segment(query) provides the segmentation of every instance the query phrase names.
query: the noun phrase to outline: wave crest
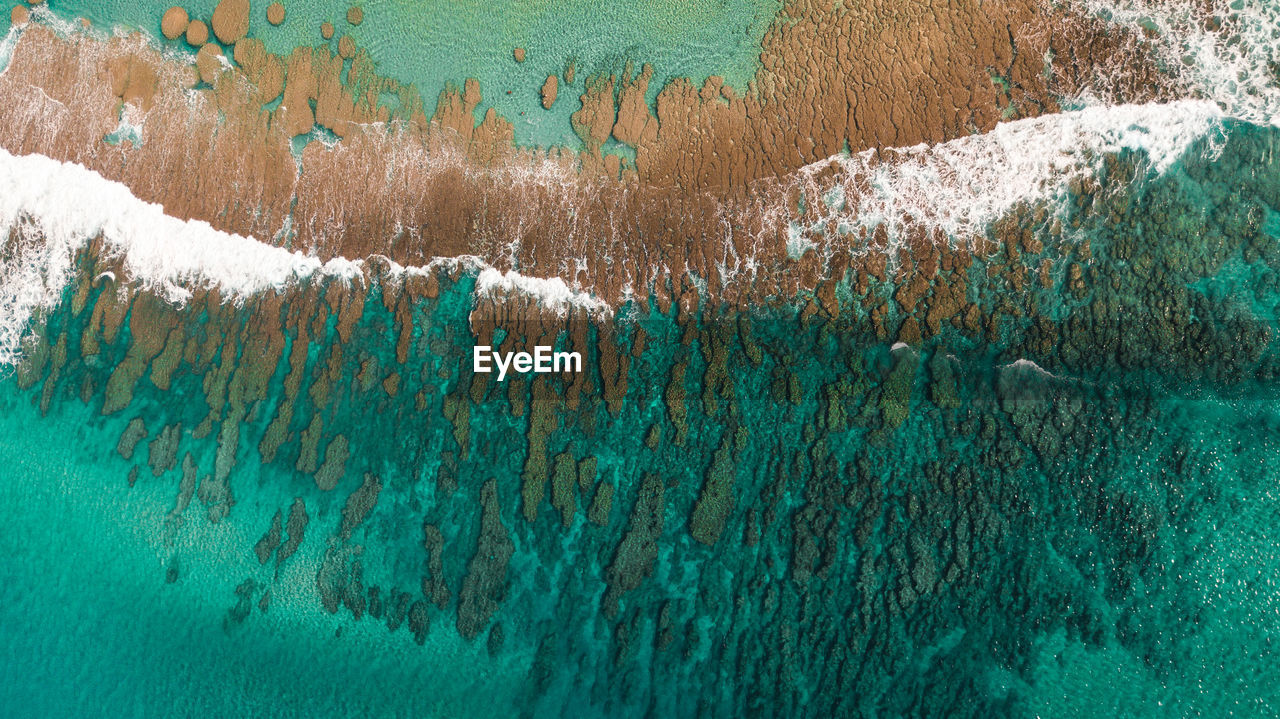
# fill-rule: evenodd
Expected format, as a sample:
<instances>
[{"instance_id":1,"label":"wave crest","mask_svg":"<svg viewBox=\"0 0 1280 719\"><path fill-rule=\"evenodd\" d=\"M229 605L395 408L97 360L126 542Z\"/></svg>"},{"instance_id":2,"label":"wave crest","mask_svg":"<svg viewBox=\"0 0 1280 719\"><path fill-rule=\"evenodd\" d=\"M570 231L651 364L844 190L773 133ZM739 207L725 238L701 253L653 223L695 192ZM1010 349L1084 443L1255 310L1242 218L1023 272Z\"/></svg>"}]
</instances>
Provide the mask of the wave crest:
<instances>
[{"instance_id":1,"label":"wave crest","mask_svg":"<svg viewBox=\"0 0 1280 719\"><path fill-rule=\"evenodd\" d=\"M1272 0L1200 0L1194 3L1163 0L1075 0L1079 6L1107 23L1126 28L1149 42L1166 71L1181 91L1190 96L1213 101L1229 116L1252 123L1280 125L1280 5Z\"/></svg>"},{"instance_id":2,"label":"wave crest","mask_svg":"<svg viewBox=\"0 0 1280 719\"><path fill-rule=\"evenodd\" d=\"M953 243L985 234L992 223L1022 204L1059 209L1067 198L1071 182L1102 172L1105 155L1129 151L1142 152L1151 171L1163 174L1199 140L1221 138L1223 114L1216 104L1206 101L1186 100L1173 103L1092 107L999 124L993 131L938 144L834 157L801 169L797 179L802 193L817 210L791 223L788 244L795 248L820 247L832 240L831 227L839 237L860 238L882 226L892 241L918 229L943 232ZM1221 145L1211 140L1208 150L1213 154Z\"/></svg>"},{"instance_id":3,"label":"wave crest","mask_svg":"<svg viewBox=\"0 0 1280 719\"><path fill-rule=\"evenodd\" d=\"M76 164L60 162L41 155L15 156L0 148L0 366L17 363L22 339L34 315L56 306L73 277L76 253L97 239L105 258L118 260L131 280L173 303L187 302L194 290L215 288L229 301L240 301L268 289L283 289L310 277L351 280L364 274L366 262L338 257L322 263L318 258L265 244L255 239L219 231L203 221L181 219L165 214L163 207L136 198L127 187ZM543 280L512 273L502 274L477 259L477 293L504 289L525 294L550 303L555 308L574 303L596 312L601 302L557 279ZM419 269L392 265L393 273L427 271L450 261L438 259Z\"/></svg>"}]
</instances>

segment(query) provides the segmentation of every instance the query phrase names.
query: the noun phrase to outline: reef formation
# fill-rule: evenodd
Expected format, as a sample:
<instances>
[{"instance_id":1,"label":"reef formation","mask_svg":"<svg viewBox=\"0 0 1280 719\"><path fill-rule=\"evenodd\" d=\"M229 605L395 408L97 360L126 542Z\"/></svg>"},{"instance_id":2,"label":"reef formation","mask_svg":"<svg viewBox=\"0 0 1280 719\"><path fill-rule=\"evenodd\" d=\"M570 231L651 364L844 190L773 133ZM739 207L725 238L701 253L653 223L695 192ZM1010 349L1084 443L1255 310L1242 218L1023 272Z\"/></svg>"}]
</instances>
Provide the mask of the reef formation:
<instances>
[{"instance_id":1,"label":"reef formation","mask_svg":"<svg viewBox=\"0 0 1280 719\"><path fill-rule=\"evenodd\" d=\"M1274 447L1277 353L1271 341L1280 292L1280 177L1271 89L1225 95L1193 66L1169 62L1193 29L1224 53L1254 37L1256 15L1208 3L1130 23L1124 12L1071 3L784 3L759 42L759 66L746 88L678 79L653 87L658 69L633 57L611 72L563 66L526 90L531 113L569 105L578 146L520 146L511 119L481 108L484 90L474 78L440 90L433 110L422 89L378 74L373 53L341 30L365 26L373 7L349 7L315 30L318 44L273 54L250 28L295 23L294 7L222 0L208 17L167 9L147 33L105 35L21 5L0 56L0 358L13 364L0 404L37 428L80 417L106 486L128 486L154 565L141 583L208 583L229 648L249 641L282 611L295 620L273 631L360 633L343 641L421 648L408 665L449 676L433 659L458 640L469 659L448 687L402 697L413 715L483 689L488 713L505 715L1070 715L1086 706L1133 714L1266 713L1276 685L1265 634L1241 638L1238 617L1265 615ZM585 372L507 378L471 371L473 345L525 351L540 345L583 354ZM540 63L540 46L501 48L511 64ZM1237 579L1235 599L1218 595L1224 573Z\"/></svg>"}]
</instances>

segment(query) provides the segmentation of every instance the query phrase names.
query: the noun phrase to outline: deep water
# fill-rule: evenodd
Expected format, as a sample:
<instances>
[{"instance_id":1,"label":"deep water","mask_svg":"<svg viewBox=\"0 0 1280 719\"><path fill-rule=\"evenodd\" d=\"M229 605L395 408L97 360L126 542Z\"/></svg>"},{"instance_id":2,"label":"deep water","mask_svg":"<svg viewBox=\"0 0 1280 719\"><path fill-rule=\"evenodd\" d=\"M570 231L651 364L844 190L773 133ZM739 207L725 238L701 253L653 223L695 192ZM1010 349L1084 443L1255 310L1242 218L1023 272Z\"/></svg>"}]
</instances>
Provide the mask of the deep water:
<instances>
[{"instance_id":1,"label":"deep water","mask_svg":"<svg viewBox=\"0 0 1280 719\"><path fill-rule=\"evenodd\" d=\"M1109 157L1104 182L1079 185L1055 222L1029 208L990 230L1000 250L973 259L963 290L981 321L946 323L923 339L896 344L906 309L890 302L901 281L839 286L844 309L833 316L804 301L738 315L627 306L615 318L503 325L502 336L551 339L586 353L586 378L517 378L500 385L470 372L474 276L443 274L437 292L413 296L384 277L365 288L300 288L233 308L209 303L169 309L133 288L130 315L113 322L124 288L96 278L102 260L86 254L63 303L37 322L24 364L0 383L0 647L0 705L7 716L1081 716L1267 716L1280 700L1273 636L1280 628L1280 491L1275 309L1280 302L1280 189L1275 130L1231 124L1223 148L1199 150L1162 177L1145 172L1141 156ZM1010 286L1019 266L1042 278ZM305 529L290 519L305 507Z\"/></svg>"}]
</instances>

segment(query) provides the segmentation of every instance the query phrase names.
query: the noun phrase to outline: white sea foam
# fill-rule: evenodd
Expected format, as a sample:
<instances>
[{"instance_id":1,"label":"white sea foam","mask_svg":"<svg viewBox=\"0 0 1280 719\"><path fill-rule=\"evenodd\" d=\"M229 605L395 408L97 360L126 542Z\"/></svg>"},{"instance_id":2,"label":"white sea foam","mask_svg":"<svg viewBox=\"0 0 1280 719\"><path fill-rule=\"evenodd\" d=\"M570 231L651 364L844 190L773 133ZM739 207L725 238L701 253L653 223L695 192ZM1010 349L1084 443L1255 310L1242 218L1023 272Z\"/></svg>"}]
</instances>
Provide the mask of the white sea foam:
<instances>
[{"instance_id":1,"label":"white sea foam","mask_svg":"<svg viewBox=\"0 0 1280 719\"><path fill-rule=\"evenodd\" d=\"M0 249L0 351L0 366L16 362L22 337L34 313L56 306L73 274L75 252L96 238L101 238L105 255L119 258L129 276L173 303L188 300L194 288L216 287L230 300L241 300L269 288L281 288L313 275L350 279L362 275L364 262L338 258L322 263L319 259L218 230L203 221L185 221L166 214L161 206L145 202L132 195L127 187L76 164L60 162L41 155L15 156L0 148ZM479 270L477 294L501 289L528 294L560 312L573 303L594 312L608 307L584 293L574 291L560 279L546 280L497 271L474 258L439 258L424 268L392 268L402 272L422 272L447 263Z\"/></svg>"},{"instance_id":2,"label":"white sea foam","mask_svg":"<svg viewBox=\"0 0 1280 719\"><path fill-rule=\"evenodd\" d=\"M1186 100L1173 103L1092 107L999 124L990 132L937 144L835 157L803 168L799 176L805 196L816 205L814 213L791 225L787 246L798 246L834 226L838 236L858 237L856 230L884 226L892 239L900 236L908 225L944 231L954 241L985 233L989 224L1023 203L1044 203L1055 209L1066 198L1071 181L1100 172L1105 154L1129 150L1142 151L1153 171L1164 172L1198 140L1221 133L1223 114L1216 104L1206 101Z\"/></svg>"},{"instance_id":3,"label":"white sea foam","mask_svg":"<svg viewBox=\"0 0 1280 719\"><path fill-rule=\"evenodd\" d=\"M1061 208L1073 180L1099 172L1105 155L1126 150L1143 151L1153 172L1164 172L1196 142L1221 132L1223 116L1250 112L1273 119L1280 101L1261 75L1245 73L1234 86L1226 81L1223 68L1239 68L1256 46L1270 59L1280 43L1263 43L1263 26L1255 20L1276 14L1257 0L1237 0L1242 7L1224 26L1244 39L1231 44L1223 34L1197 29L1155 0L1078 0L1118 23L1156 24L1171 53L1186 51L1207 58L1202 67L1187 71L1204 86L1203 99L1144 105L1101 105L1002 124L991 131L935 145L836 156L801 169L793 178L809 206L803 217L793 217L784 191L746 210L756 217L731 216L745 208L725 209L724 228L751 225L747 220L762 218L760 236L741 255L727 238L717 266L723 284L753 276L764 238L786 237L786 253L796 260L813 250L825 256L841 242L855 250L863 243L861 231L883 226L893 243L911 229L939 230L955 243L986 234L990 224L1022 203ZM120 255L130 276L181 302L193 287L217 285L230 297L241 297L318 273L352 276L362 273L362 262L337 259L324 266L316 259L215 230L202 222L183 222L132 196L127 188L82 168L35 156L17 158L0 153L0 234L18 226L20 238L0 260L0 363L11 362L32 311L55 304L71 274L74 251L95 236L102 236L107 252ZM575 287L593 282L579 260L571 284L560 278L542 279L496 270L476 257L438 258L422 268L394 268L399 272L426 272L444 262L462 263L477 274L476 297L520 293L559 313L578 306L594 313L610 313L610 305ZM502 169L510 186L529 196L529 213L545 211L540 197L558 197L569 206L590 200L591 190L569 164L549 161ZM561 229L570 256L585 256L587 246L616 244L622 230L610 227L602 244L599 228L585 226L571 210ZM0 40L0 63L17 39L16 29ZM469 168L461 159L414 156L405 161L455 162ZM141 128L142 117L121 118L124 129ZM517 229L525 224L517 215L510 222Z\"/></svg>"},{"instance_id":4,"label":"white sea foam","mask_svg":"<svg viewBox=\"0 0 1280 719\"><path fill-rule=\"evenodd\" d=\"M1046 378L1052 378L1057 379L1056 375L1044 369L1038 364L1030 359L1020 358L1011 363L999 366L1001 370L1025 371Z\"/></svg>"},{"instance_id":5,"label":"white sea foam","mask_svg":"<svg viewBox=\"0 0 1280 719\"><path fill-rule=\"evenodd\" d=\"M21 26L11 26L3 39L0 39L0 76L7 70L22 30Z\"/></svg>"},{"instance_id":6,"label":"white sea foam","mask_svg":"<svg viewBox=\"0 0 1280 719\"><path fill-rule=\"evenodd\" d=\"M575 309L585 310L589 314L605 317L613 316L613 309L611 305L587 292L573 289L562 278L544 278L527 276L513 270L501 271L491 265L478 256L468 254L449 257L435 257L424 265L406 267L389 260L392 274L420 275L424 276L444 270L452 272L477 272L473 296L477 299L515 295L524 296L536 301L539 306L563 316Z\"/></svg>"},{"instance_id":7,"label":"white sea foam","mask_svg":"<svg viewBox=\"0 0 1280 719\"><path fill-rule=\"evenodd\" d=\"M954 239L984 233L988 224L1022 202L1054 202L1065 197L1070 179L1097 171L1105 153L1127 149L1142 150L1156 172L1166 169L1197 140L1221 127L1222 112L1212 101L1186 101L1164 105L1096 107L999 125L991 132L936 145L834 158L805 168L798 175L820 221L805 224L791 240L826 250L833 240L856 241L856 229L885 224L892 238L906 222L943 229ZM193 288L217 285L228 298L240 298L317 274L352 277L362 274L363 262L337 259L323 265L318 259L166 215L161 207L138 200L124 187L82 167L36 155L16 157L0 150L0 238L15 230L7 252L0 260L0 363L11 364L33 311L55 305L70 278L75 251L97 236L102 238L106 252L120 257L129 275L173 301L185 301ZM399 272L428 271L446 262L477 272L476 298L513 293L527 295L557 314L578 306L594 314L611 314L611 306L559 278L542 279L494 269L476 257L437 258L424 268L395 268ZM762 209L782 219L782 206ZM823 236L824 229L837 226L837 238ZM563 178L528 178L528 182Z\"/></svg>"},{"instance_id":8,"label":"white sea foam","mask_svg":"<svg viewBox=\"0 0 1280 719\"><path fill-rule=\"evenodd\" d=\"M104 39L108 36L98 28L90 24L71 18L63 18L49 8L48 4L41 3L30 7L30 18L51 29L60 36L65 38L75 34L86 35L100 39Z\"/></svg>"},{"instance_id":9,"label":"white sea foam","mask_svg":"<svg viewBox=\"0 0 1280 719\"><path fill-rule=\"evenodd\" d=\"M1189 145L1220 125L1221 113L1214 103L1187 101L1166 105L1098 107L999 125L994 131L937 145L836 158L805 168L799 176L812 184L806 191L828 215L823 220L844 228L887 225L891 235L904 220L939 227L955 238L984 231L987 224L1021 202L1050 200L1064 196L1070 179L1096 170L1103 153L1135 148L1145 152L1155 170L1163 170L1184 153ZM84 168L35 155L16 158L0 150L0 231L17 228L19 237L0 267L0 362L13 362L21 333L34 310L55 304L71 274L74 252L94 237L102 236L106 251L120 256L129 274L173 301L184 301L193 287L217 285L228 297L240 298L318 273L350 277L362 273L362 263L339 259L322 266L318 259L215 230L204 222L187 222L166 215L161 207L138 200L124 187ZM610 306L558 278L542 279L499 271L472 257L467 268L478 272L476 295L483 298L499 292L525 294L556 313L578 306L594 313L609 314ZM468 263L468 258L437 259L423 271L441 262ZM817 186L820 174L832 185ZM812 241L814 224L803 239Z\"/></svg>"},{"instance_id":10,"label":"white sea foam","mask_svg":"<svg viewBox=\"0 0 1280 719\"><path fill-rule=\"evenodd\" d=\"M526 295L537 300L540 306L551 310L563 315L573 308L585 309L590 313L609 316L613 313L609 304L586 293L574 291L560 278L542 278L528 277L514 271L502 272L492 267L485 267L477 277L475 292L480 297L514 293Z\"/></svg>"},{"instance_id":11,"label":"white sea foam","mask_svg":"<svg viewBox=\"0 0 1280 719\"><path fill-rule=\"evenodd\" d=\"M1198 0L1194 2L1172 2L1168 0L1072 0L1080 6L1106 22L1126 28L1147 39L1154 48L1165 69L1188 95L1212 100L1229 116L1255 123L1280 125L1280 4L1273 0ZM1115 68L1115 72L1124 73L1126 68Z\"/></svg>"},{"instance_id":12,"label":"white sea foam","mask_svg":"<svg viewBox=\"0 0 1280 719\"><path fill-rule=\"evenodd\" d=\"M14 361L19 338L34 310L54 306L71 277L75 251L100 236L107 254L120 257L129 273L170 301L179 302L189 299L192 287L217 286L231 298L241 298L323 270L335 274L350 274L350 263L335 262L324 268L318 259L268 246L253 239L217 231L203 221L184 221L165 214L160 206L140 201L125 187L78 165L59 162L41 155L14 156L0 148L0 237L12 235L8 254L0 261L0 364Z\"/></svg>"}]
</instances>

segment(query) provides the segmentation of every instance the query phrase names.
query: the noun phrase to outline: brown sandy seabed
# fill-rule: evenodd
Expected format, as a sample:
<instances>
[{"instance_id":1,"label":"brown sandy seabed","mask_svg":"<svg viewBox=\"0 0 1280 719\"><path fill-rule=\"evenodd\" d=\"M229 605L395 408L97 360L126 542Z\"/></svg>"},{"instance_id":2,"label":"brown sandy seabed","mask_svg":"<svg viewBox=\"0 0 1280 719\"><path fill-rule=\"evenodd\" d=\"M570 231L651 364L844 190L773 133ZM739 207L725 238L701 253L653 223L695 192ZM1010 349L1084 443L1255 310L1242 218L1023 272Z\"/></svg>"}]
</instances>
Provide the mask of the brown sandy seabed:
<instances>
[{"instance_id":1,"label":"brown sandy seabed","mask_svg":"<svg viewBox=\"0 0 1280 719\"><path fill-rule=\"evenodd\" d=\"M157 50L143 35L105 38L76 32L63 37L39 23L27 26L0 81L0 146L15 154L38 153L84 165L180 218L205 220L221 230L253 236L327 258L383 256L403 265L422 265L432 258L472 254L497 267L535 276L557 276L615 305L629 295L650 296L664 312L675 301L688 311L708 299L729 307L812 294L814 311L839 314L834 281L849 276L857 293L886 278L906 287L897 299L917 326L876 329L911 342L942 320L964 318L964 272L972 252L1008 255L1012 283L1024 282L1028 269L1016 261L1022 230L952 249L927 230L908 231L896 253L865 251L889 246L881 230L793 260L786 255L787 224L797 215L802 192L813 200L836 181L838 165L813 165L842 152L930 144L991 130L998 122L1059 111L1058 99L1099 87L1122 102L1164 99L1174 94L1141 39L1076 12L1034 0L986 3L928 0L834 8L826 2L788 1L762 42L759 72L742 93L712 77L701 87L676 79L660 91L654 110L644 100L653 69L585 79L572 122L586 150L518 148L509 122L491 110L477 123L474 113L483 93L476 80L441 92L433 112L414 88L378 76L365 50L298 48L285 58L268 53L243 24L220 27L192 62ZM146 127L141 146L103 141L124 118ZM296 160L289 142L319 126L341 138L334 147L312 141ZM634 168L600 151L610 136L636 149ZM748 260L751 270L728 282L718 269ZM556 80L560 103L578 90ZM378 101L385 92L398 96L395 111Z\"/></svg>"}]
</instances>

